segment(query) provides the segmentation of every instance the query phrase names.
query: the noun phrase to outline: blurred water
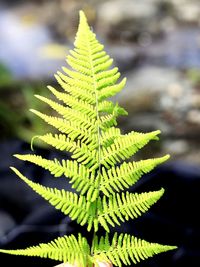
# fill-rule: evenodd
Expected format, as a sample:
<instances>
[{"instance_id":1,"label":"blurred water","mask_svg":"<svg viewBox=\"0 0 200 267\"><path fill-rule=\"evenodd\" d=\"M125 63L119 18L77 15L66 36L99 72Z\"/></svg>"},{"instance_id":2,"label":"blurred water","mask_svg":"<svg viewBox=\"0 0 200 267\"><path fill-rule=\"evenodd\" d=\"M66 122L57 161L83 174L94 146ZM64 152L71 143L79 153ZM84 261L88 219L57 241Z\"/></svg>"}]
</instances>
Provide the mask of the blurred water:
<instances>
[{"instance_id":1,"label":"blurred water","mask_svg":"<svg viewBox=\"0 0 200 267\"><path fill-rule=\"evenodd\" d=\"M173 44L174 42L176 50L175 48L168 59L169 64L172 64L176 66L191 68L196 67L200 67L200 29L198 28L195 28L191 29L187 29L181 30L174 35L172 37L172 42Z\"/></svg>"},{"instance_id":2,"label":"blurred water","mask_svg":"<svg viewBox=\"0 0 200 267\"><path fill-rule=\"evenodd\" d=\"M36 23L28 24L23 23L22 19L9 10L3 9L0 12L0 61L8 67L13 75L18 78L29 78L38 79L44 76L48 76L52 75L52 72L55 72L61 64L60 60L51 60L46 58L42 56L41 52L41 48L49 44L53 41L50 33L48 29L43 26Z\"/></svg>"},{"instance_id":3,"label":"blurred water","mask_svg":"<svg viewBox=\"0 0 200 267\"><path fill-rule=\"evenodd\" d=\"M64 56L62 61L56 56L51 58L45 57L41 52L43 48L58 41L54 39L53 35L45 25L40 24L36 21L30 24L26 24L17 12L11 9L1 8L0 6L0 62L4 63L10 70L13 75L18 78L23 78L40 79L43 77L52 77L52 73L56 72L64 62ZM163 37L158 40L154 40L146 47L138 47L136 43L131 45L131 50L138 54L142 55L141 66L148 64L162 66L174 67L178 69L187 68L196 68L200 67L200 30L197 26L183 27L180 26L175 28L171 31L167 31ZM130 55L124 55L124 50L117 54L121 55L118 64L120 68L123 64L124 56L126 64L129 65L129 70L135 67L136 62L130 60ZM111 42L110 51L114 50L114 47ZM130 44L128 46L130 49Z\"/></svg>"},{"instance_id":4,"label":"blurred water","mask_svg":"<svg viewBox=\"0 0 200 267\"><path fill-rule=\"evenodd\" d=\"M153 64L166 65L170 67L183 68L196 68L200 67L200 28L196 27L190 27L186 28L179 28L167 33L165 37L161 40L153 43L146 49L145 53L148 59L148 62Z\"/></svg>"}]
</instances>

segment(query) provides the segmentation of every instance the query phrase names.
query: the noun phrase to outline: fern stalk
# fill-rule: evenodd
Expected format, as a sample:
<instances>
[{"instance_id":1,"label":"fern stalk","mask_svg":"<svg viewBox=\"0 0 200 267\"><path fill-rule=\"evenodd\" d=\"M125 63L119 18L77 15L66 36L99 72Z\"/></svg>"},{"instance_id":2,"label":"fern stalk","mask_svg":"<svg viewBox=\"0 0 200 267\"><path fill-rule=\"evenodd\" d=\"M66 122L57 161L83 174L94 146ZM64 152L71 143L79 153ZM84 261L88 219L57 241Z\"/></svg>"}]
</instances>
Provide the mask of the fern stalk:
<instances>
[{"instance_id":1,"label":"fern stalk","mask_svg":"<svg viewBox=\"0 0 200 267\"><path fill-rule=\"evenodd\" d=\"M159 130L148 133L131 132L123 135L117 125L117 116L122 115L127 115L126 111L116 103L111 102L108 98L112 97L122 90L126 82L125 78L118 82L120 75L116 67L111 68L112 61L96 38L95 34L91 31L84 13L80 10L80 21L74 48L67 57L67 63L71 68L63 68L64 73L58 72L55 77L63 92L52 87L48 87L56 99L55 101L38 95L36 97L45 103L58 113L58 117L47 115L35 110L31 110L34 114L58 130L58 134L49 133L37 136L32 139L31 147L35 138L37 138L58 150L71 153L71 159L53 160L46 159L34 154L22 155L15 154L18 159L30 162L45 169L56 178L63 176L67 178L77 193L46 187L30 180L14 167L11 168L19 178L53 206L82 226L86 225L88 231L93 231L93 236L91 246L82 234L61 237L48 243L24 249L12 250L6 250L0 249L0 252L17 255L46 257L63 262L75 263L79 266L88 267L101 262L112 263L117 266L128 265L138 262L159 253L174 249L177 247L150 243L127 234L119 234L115 233L113 237L110 236L110 228L132 219L136 219L151 208L160 198L164 192L163 188L157 191L138 193L122 192L126 189L134 185L144 174L149 172L168 159L169 155L159 158L128 162L127 160L152 140L158 140ZM99 237L97 234L100 227L105 229L106 235Z\"/></svg>"},{"instance_id":2,"label":"fern stalk","mask_svg":"<svg viewBox=\"0 0 200 267\"><path fill-rule=\"evenodd\" d=\"M96 106L96 113L97 125L98 147L97 152L98 150L98 172L97 177L98 181L97 186L98 193L97 194L97 198L99 197L100 187L101 168L101 130L99 126L99 123L100 121L98 108L99 106L97 94L97 89L95 76L92 64L91 55L89 55L90 60L91 64L92 71L92 75L94 87L95 96ZM94 242L96 238L96 233L94 228L93 233L93 237L91 249L91 255L93 255L95 246L95 244ZM98 210L96 205L95 218L96 220L97 218L97 216Z\"/></svg>"}]
</instances>

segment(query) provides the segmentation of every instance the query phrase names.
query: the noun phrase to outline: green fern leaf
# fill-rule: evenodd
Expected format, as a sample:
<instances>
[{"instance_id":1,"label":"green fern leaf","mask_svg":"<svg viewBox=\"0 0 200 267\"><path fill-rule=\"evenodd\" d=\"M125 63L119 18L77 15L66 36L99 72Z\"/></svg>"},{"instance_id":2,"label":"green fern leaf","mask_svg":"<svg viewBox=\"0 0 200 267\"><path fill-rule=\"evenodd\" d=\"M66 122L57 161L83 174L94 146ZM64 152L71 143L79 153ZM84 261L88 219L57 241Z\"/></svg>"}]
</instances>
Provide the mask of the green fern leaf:
<instances>
[{"instance_id":1,"label":"green fern leaf","mask_svg":"<svg viewBox=\"0 0 200 267\"><path fill-rule=\"evenodd\" d=\"M144 134L133 132L130 133L124 136L115 139L114 143L110 146L106 148L102 148L102 153L101 164L105 166L106 168L110 168L110 166L114 166L116 163L128 158L135 154L136 152L144 146L151 140L156 140L157 136L160 132L159 130L150 133Z\"/></svg>"},{"instance_id":2,"label":"green fern leaf","mask_svg":"<svg viewBox=\"0 0 200 267\"><path fill-rule=\"evenodd\" d=\"M105 148L109 146L113 143L115 139L121 136L121 132L119 128L113 127L110 128L102 133L102 136L100 141L102 142L100 143L102 147L106 147Z\"/></svg>"},{"instance_id":3,"label":"green fern leaf","mask_svg":"<svg viewBox=\"0 0 200 267\"><path fill-rule=\"evenodd\" d=\"M42 243L36 246L33 246L25 249L9 250L4 250L0 249L0 252L7 253L7 254L27 256L34 256L44 258L48 258L62 262L68 262L72 264L76 263L81 266L85 266L86 267L89 261L90 262L91 261L90 257L90 253L89 246L86 239L79 234L78 239L73 235L60 237L48 243Z\"/></svg>"},{"instance_id":4,"label":"green fern leaf","mask_svg":"<svg viewBox=\"0 0 200 267\"><path fill-rule=\"evenodd\" d=\"M90 116L92 118L96 118L96 112L93 106L85 101L80 99L78 99L74 97L69 94L63 93L58 91L54 88L50 86L48 86L48 88L51 92L56 98L64 103L70 107L79 111L83 114Z\"/></svg>"},{"instance_id":5,"label":"green fern leaf","mask_svg":"<svg viewBox=\"0 0 200 267\"><path fill-rule=\"evenodd\" d=\"M97 262L100 261L112 262L115 265L120 267L123 264L127 265L131 265L131 261L135 264L141 261L160 253L168 251L177 248L176 246L172 246L162 245L155 243L150 243L144 240L139 239L133 236L126 234L121 234L118 236L116 232L110 244L107 233L106 236L101 238L98 245L96 239L96 244L94 252L94 258Z\"/></svg>"},{"instance_id":6,"label":"green fern leaf","mask_svg":"<svg viewBox=\"0 0 200 267\"><path fill-rule=\"evenodd\" d=\"M46 103L66 120L73 120L80 123L83 127L83 124L85 128L90 128L92 124L93 125L95 125L92 127L95 127L96 120L93 118L89 118L89 116L87 115L82 114L82 112L62 105L45 97L43 97L39 95L35 95L37 98Z\"/></svg>"},{"instance_id":7,"label":"green fern leaf","mask_svg":"<svg viewBox=\"0 0 200 267\"><path fill-rule=\"evenodd\" d=\"M37 136L37 138L54 147L62 151L68 151L72 153L72 158L76 159L77 157L77 161L82 163L83 164L89 166L87 167L93 166L93 170L95 165L96 167L97 165L97 160L98 162L96 150L88 150L88 148L84 143L80 146L79 142L74 142L70 140L72 139L67 138L66 135L58 134L60 135L55 134L54 136L50 133L42 136ZM86 141L88 142L88 138Z\"/></svg>"},{"instance_id":8,"label":"green fern leaf","mask_svg":"<svg viewBox=\"0 0 200 267\"><path fill-rule=\"evenodd\" d=\"M14 156L19 159L23 161L25 161L33 163L47 170L53 175L56 177L60 177L61 176L65 173L66 169L66 161L64 160L63 159L61 164L60 161L56 159L52 160L48 160L43 158L40 156L31 154L23 155L15 154Z\"/></svg>"},{"instance_id":9,"label":"green fern leaf","mask_svg":"<svg viewBox=\"0 0 200 267\"><path fill-rule=\"evenodd\" d=\"M101 90L98 95L98 101L101 102L101 101L113 96L120 92L124 87L126 83L126 78L124 78L119 84L111 86L106 87L102 89Z\"/></svg>"},{"instance_id":10,"label":"green fern leaf","mask_svg":"<svg viewBox=\"0 0 200 267\"><path fill-rule=\"evenodd\" d=\"M160 158L154 159L140 160L142 161L136 162L123 163L118 167L113 167L106 171L103 167L102 172L102 178L100 186L100 190L107 196L109 197L109 196L117 191L118 192L135 184L144 173L147 173L154 169L156 166L166 161L169 157L169 155Z\"/></svg>"},{"instance_id":11,"label":"green fern leaf","mask_svg":"<svg viewBox=\"0 0 200 267\"><path fill-rule=\"evenodd\" d=\"M116 104L112 103L114 102L107 101L103 101L99 103L98 107L98 111L101 112L107 113L110 114L114 113L118 115L126 115L128 114L126 110L118 105L118 103Z\"/></svg>"},{"instance_id":12,"label":"green fern leaf","mask_svg":"<svg viewBox=\"0 0 200 267\"><path fill-rule=\"evenodd\" d=\"M95 133L95 128L92 124L88 130L85 125L81 125L80 122L71 121L57 117L49 116L35 110L31 109L30 111L32 112L49 124L56 128L57 129L62 133L66 134L73 140L77 138L82 138L86 136L88 140L92 139L90 136L90 134Z\"/></svg>"},{"instance_id":13,"label":"green fern leaf","mask_svg":"<svg viewBox=\"0 0 200 267\"><path fill-rule=\"evenodd\" d=\"M57 81L64 90L72 96L77 99L81 99L87 103L90 104L95 104L95 97L94 93L90 93L88 89L87 91L87 88L83 89L83 87L81 85L82 82L80 80L80 84L76 85L64 82L59 76L60 75L55 75L55 77ZM73 82L73 79L71 79L72 81L71 83Z\"/></svg>"},{"instance_id":14,"label":"green fern leaf","mask_svg":"<svg viewBox=\"0 0 200 267\"><path fill-rule=\"evenodd\" d=\"M64 158L61 162L56 159L52 160L48 160L43 158L40 156L28 154L29 155L20 155L16 154L15 157L21 160L30 162L35 164L49 171L55 177L59 177L63 175L71 180L68 182L71 183L73 188L75 189L83 195L86 193L86 195L87 201L91 201L91 202L95 201L98 195L97 193L99 192L98 186L98 182L95 175L95 171L91 172L89 168L88 168L84 165L80 164L76 161L68 160L64 160Z\"/></svg>"},{"instance_id":15,"label":"green fern leaf","mask_svg":"<svg viewBox=\"0 0 200 267\"><path fill-rule=\"evenodd\" d=\"M110 224L113 228L117 223L117 225L121 225L120 221L124 222L125 220L129 220L129 218L134 219L142 215L142 213L146 212L154 203L156 203L163 194L165 189L161 189L161 190L153 192L137 194L138 193L132 193L126 192L126 194L123 193L121 196L119 194L115 194L107 200L107 198L103 196L102 202L102 206L97 208L99 209L98 216L98 220L100 224L104 227L107 232L109 232L109 229L108 224Z\"/></svg>"},{"instance_id":16,"label":"green fern leaf","mask_svg":"<svg viewBox=\"0 0 200 267\"><path fill-rule=\"evenodd\" d=\"M73 220L77 220L77 222L81 225L85 225L87 222L88 226L88 231L90 231L92 227L94 222L95 208L95 202L87 202L84 196L78 196L77 194L63 190L60 190L46 187L39 184L31 181L24 176L16 169L12 167L11 169L27 184L37 193L43 197L45 199L52 205L57 209L58 209L66 215L70 215L68 216Z\"/></svg>"}]
</instances>

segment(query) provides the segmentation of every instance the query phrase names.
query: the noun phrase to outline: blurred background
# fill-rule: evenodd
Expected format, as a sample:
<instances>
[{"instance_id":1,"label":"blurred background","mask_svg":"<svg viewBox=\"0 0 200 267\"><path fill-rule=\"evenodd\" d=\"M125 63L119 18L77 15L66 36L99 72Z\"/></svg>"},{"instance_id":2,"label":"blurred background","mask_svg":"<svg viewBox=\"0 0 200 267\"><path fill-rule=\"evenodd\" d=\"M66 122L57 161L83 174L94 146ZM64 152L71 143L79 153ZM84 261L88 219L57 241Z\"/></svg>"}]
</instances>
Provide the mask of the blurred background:
<instances>
[{"instance_id":1,"label":"blurred background","mask_svg":"<svg viewBox=\"0 0 200 267\"><path fill-rule=\"evenodd\" d=\"M200 0L194 0L84 0L52 0L6 1L0 0L0 7L0 248L18 248L50 240L59 235L77 231L78 226L55 211L17 179L8 168L12 165L18 167L30 178L36 181L43 182L49 186L66 187L65 180L51 180L43 170L16 160L11 156L16 153L30 153L30 139L37 134L44 134L49 128L28 110L32 108L45 112L50 112L46 106L34 98L34 94L49 95L46 85L55 84L53 75L57 70L66 65L65 56L72 47L78 23L78 13L80 9L84 10L92 27L108 53L112 56L122 75L127 77L127 87L115 98L129 113L128 117L120 118L119 123L124 132L132 130L146 132L158 129L162 130L161 141L150 144L138 154L139 159L160 156L167 153L171 155L170 161L145 177L133 190L141 191L158 189L162 186L166 188L165 197L142 218L124 225L124 230L151 241L179 245L178 250L142 263L137 266L191 266L200 266L200 249L199 244L200 232L198 215L200 186L200 22ZM18 261L21 266L52 266L52 263L44 260L9 257L0 255L0 259L6 259L8 265ZM51 158L58 156L55 152L38 144L35 149L38 154Z\"/></svg>"}]
</instances>

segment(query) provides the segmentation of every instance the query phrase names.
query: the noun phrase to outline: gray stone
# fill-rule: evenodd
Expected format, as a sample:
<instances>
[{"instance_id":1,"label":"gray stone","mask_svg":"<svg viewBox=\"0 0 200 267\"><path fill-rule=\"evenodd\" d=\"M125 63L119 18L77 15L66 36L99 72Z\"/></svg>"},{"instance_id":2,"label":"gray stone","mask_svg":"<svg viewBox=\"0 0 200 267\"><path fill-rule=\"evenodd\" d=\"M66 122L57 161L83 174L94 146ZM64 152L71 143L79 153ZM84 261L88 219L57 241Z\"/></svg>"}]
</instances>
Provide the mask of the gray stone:
<instances>
[{"instance_id":1,"label":"gray stone","mask_svg":"<svg viewBox=\"0 0 200 267\"><path fill-rule=\"evenodd\" d=\"M113 40L113 38L119 41L124 40L122 39L132 40L136 38L142 33L140 39L148 39L146 43L151 42L151 35L157 35L160 31L160 27L158 15L159 13L159 9L157 3L160 1L156 0L143 0L139 1L133 0L122 0L124 1L116 0L112 0L99 4L97 11L97 27L100 33Z\"/></svg>"},{"instance_id":2,"label":"gray stone","mask_svg":"<svg viewBox=\"0 0 200 267\"><path fill-rule=\"evenodd\" d=\"M114 65L115 65L119 68L121 72L126 71L133 68L133 66L139 58L139 56L136 52L134 48L132 46L116 45L109 46L109 43L108 45L104 45L106 46L106 50L110 56L114 59Z\"/></svg>"},{"instance_id":3,"label":"gray stone","mask_svg":"<svg viewBox=\"0 0 200 267\"><path fill-rule=\"evenodd\" d=\"M178 1L174 2L174 4L176 11L176 15L179 20L188 23L199 23L200 21L200 5L199 1L191 0L189 1L181 1L183 2L181 5Z\"/></svg>"},{"instance_id":4,"label":"gray stone","mask_svg":"<svg viewBox=\"0 0 200 267\"><path fill-rule=\"evenodd\" d=\"M16 226L16 224L13 218L6 212L2 210L0 210L0 236L1 238L5 237L6 234Z\"/></svg>"},{"instance_id":5,"label":"gray stone","mask_svg":"<svg viewBox=\"0 0 200 267\"><path fill-rule=\"evenodd\" d=\"M164 142L163 142L162 146L164 151L168 151L168 153L175 156L175 155L177 156L178 155L182 155L188 152L189 150L189 143L188 145L187 140L182 139L178 139L176 140L168 140Z\"/></svg>"},{"instance_id":6,"label":"gray stone","mask_svg":"<svg viewBox=\"0 0 200 267\"><path fill-rule=\"evenodd\" d=\"M200 110L196 109L193 109L189 111L187 115L186 120L190 123L195 124L200 126Z\"/></svg>"},{"instance_id":7,"label":"gray stone","mask_svg":"<svg viewBox=\"0 0 200 267\"><path fill-rule=\"evenodd\" d=\"M116 99L121 106L125 107L129 114L129 116L123 118L122 120L124 128L128 130L137 130L148 131L158 129L162 131L165 136L187 136L189 132L189 128L188 125L189 121L187 117L192 108L191 104L192 90L190 82L181 75L177 70L165 68L151 67L144 67L127 75L127 84L125 88L121 93L117 95Z\"/></svg>"},{"instance_id":8,"label":"gray stone","mask_svg":"<svg viewBox=\"0 0 200 267\"><path fill-rule=\"evenodd\" d=\"M149 1L143 0L138 1L130 0L110 0L112 1L107 1L101 4L98 9L98 16L100 21L109 24L115 25L121 23L125 20L131 20L140 19L138 20L148 19L156 15L157 10L156 5L159 1L157 0L147 0Z\"/></svg>"},{"instance_id":9,"label":"gray stone","mask_svg":"<svg viewBox=\"0 0 200 267\"><path fill-rule=\"evenodd\" d=\"M183 78L177 70L173 69L157 67L152 67L146 66L134 72L130 72L127 76L127 83L126 87L119 95L122 104L126 104L130 110L129 111L151 110L153 111L162 110L166 110L170 108L174 108L174 104L176 109L183 109L187 110L189 105L188 100L189 89L192 88L190 84L187 80Z\"/></svg>"}]
</instances>

